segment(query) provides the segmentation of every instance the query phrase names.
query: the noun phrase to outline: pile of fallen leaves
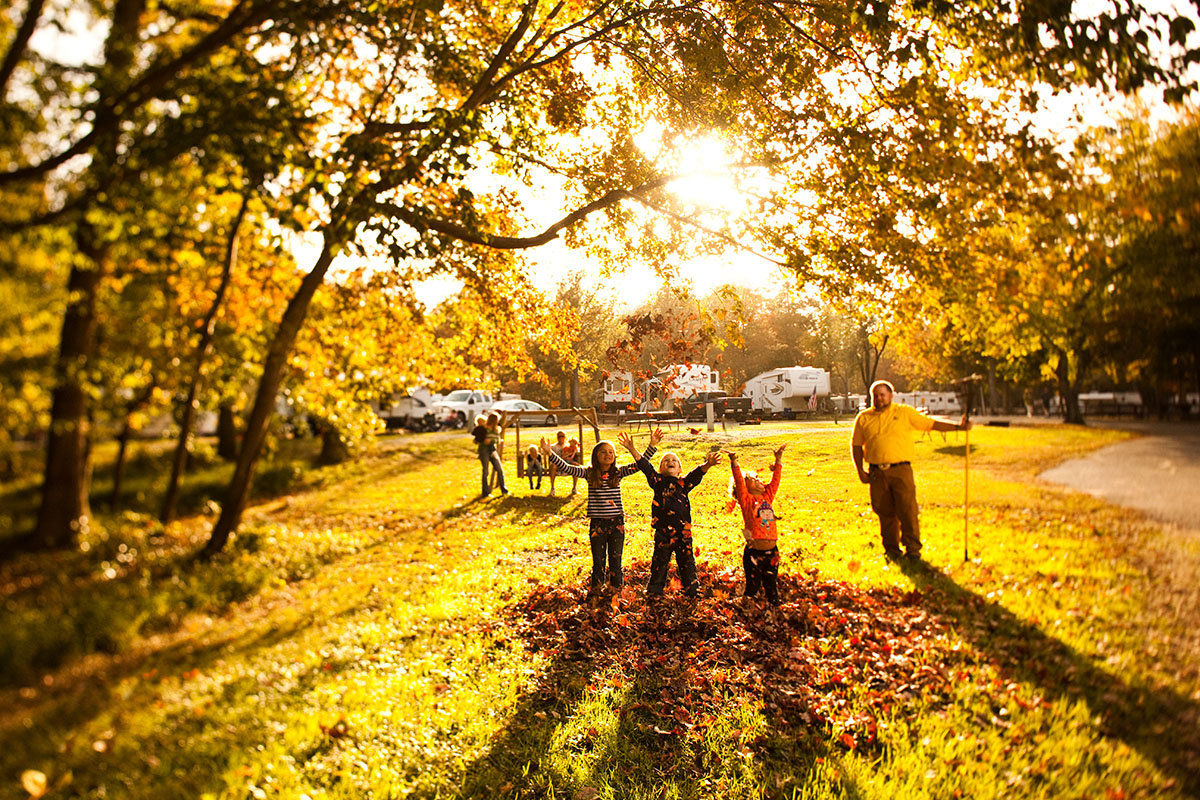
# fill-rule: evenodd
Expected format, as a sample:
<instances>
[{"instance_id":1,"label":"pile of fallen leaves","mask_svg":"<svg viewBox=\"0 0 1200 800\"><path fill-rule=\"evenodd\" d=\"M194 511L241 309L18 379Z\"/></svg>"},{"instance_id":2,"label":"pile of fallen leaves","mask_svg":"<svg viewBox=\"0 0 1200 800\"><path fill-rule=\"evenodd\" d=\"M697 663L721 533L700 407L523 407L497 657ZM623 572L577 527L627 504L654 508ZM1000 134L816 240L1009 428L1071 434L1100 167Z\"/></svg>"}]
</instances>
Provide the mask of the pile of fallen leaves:
<instances>
[{"instance_id":1,"label":"pile of fallen leaves","mask_svg":"<svg viewBox=\"0 0 1200 800\"><path fill-rule=\"evenodd\" d=\"M746 696L761 699L765 712L788 724L826 725L845 747L860 747L875 742L878 716L889 716L908 699L941 695L949 678L939 664L943 623L924 606L920 592L859 588L843 582L819 581L815 568L801 576L780 576L781 606L775 609L742 597L740 572L699 565L702 598L687 601L676 590L653 602L645 595L646 563L634 562L627 571L624 591L589 599L582 586L540 585L507 609L510 622L527 648L550 659L551 667L543 676L545 693L551 693L554 672L581 670L618 688L628 684L654 686L654 692L633 692L639 700L620 712L642 711L653 716L658 734L699 736L730 697Z\"/></svg>"}]
</instances>

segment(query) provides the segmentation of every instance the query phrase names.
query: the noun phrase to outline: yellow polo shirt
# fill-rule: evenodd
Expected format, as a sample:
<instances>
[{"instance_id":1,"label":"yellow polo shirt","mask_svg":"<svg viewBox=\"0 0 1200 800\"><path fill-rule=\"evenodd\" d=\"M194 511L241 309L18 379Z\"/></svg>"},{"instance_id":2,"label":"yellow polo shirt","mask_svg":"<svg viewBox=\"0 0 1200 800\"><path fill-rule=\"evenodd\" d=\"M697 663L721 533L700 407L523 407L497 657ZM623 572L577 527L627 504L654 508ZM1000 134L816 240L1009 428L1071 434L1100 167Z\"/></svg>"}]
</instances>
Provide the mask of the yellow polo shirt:
<instances>
[{"instance_id":1,"label":"yellow polo shirt","mask_svg":"<svg viewBox=\"0 0 1200 800\"><path fill-rule=\"evenodd\" d=\"M915 456L914 432L924 432L933 429L934 420L910 406L893 402L884 411L876 411L871 408L862 411L856 418L852 435L852 446L863 446L866 464L894 463L913 460Z\"/></svg>"}]
</instances>

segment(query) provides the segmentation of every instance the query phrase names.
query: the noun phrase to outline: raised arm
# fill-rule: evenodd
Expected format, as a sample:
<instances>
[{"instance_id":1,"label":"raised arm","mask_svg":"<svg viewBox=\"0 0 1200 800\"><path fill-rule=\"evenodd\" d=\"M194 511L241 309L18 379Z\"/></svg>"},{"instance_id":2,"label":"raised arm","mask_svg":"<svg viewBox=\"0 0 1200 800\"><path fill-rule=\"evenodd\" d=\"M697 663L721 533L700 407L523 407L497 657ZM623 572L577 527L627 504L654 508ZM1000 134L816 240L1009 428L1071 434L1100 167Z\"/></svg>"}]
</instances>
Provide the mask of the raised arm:
<instances>
[{"instance_id":1,"label":"raised arm","mask_svg":"<svg viewBox=\"0 0 1200 800\"><path fill-rule=\"evenodd\" d=\"M736 493L740 497L745 494L745 488L744 479L738 461L738 457L735 451L725 450L721 452L728 454Z\"/></svg>"},{"instance_id":2,"label":"raised arm","mask_svg":"<svg viewBox=\"0 0 1200 800\"><path fill-rule=\"evenodd\" d=\"M625 447L635 461L641 457L634 444L633 437L626 431L621 431L617 437L618 442Z\"/></svg>"},{"instance_id":3,"label":"raised arm","mask_svg":"<svg viewBox=\"0 0 1200 800\"><path fill-rule=\"evenodd\" d=\"M689 491L700 483L708 470L720 460L720 450L714 449L707 453L703 462L689 472L685 478L685 488Z\"/></svg>"},{"instance_id":4,"label":"raised arm","mask_svg":"<svg viewBox=\"0 0 1200 800\"><path fill-rule=\"evenodd\" d=\"M628 432L622 431L617 438L619 443L626 447L633 458L636 466L645 476L651 488L656 488L658 475L651 467L648 459L637 451L633 442L633 438Z\"/></svg>"},{"instance_id":5,"label":"raised arm","mask_svg":"<svg viewBox=\"0 0 1200 800\"><path fill-rule=\"evenodd\" d=\"M770 482L766 487L766 495L769 501L773 501L775 495L780 484L782 471L782 454L786 447L786 443L781 445L774 451L775 459L772 469L772 478Z\"/></svg>"},{"instance_id":6,"label":"raised arm","mask_svg":"<svg viewBox=\"0 0 1200 800\"><path fill-rule=\"evenodd\" d=\"M636 461L617 468L615 473L618 478L624 478L639 470L643 460L648 466L650 458L656 453L656 448L652 443Z\"/></svg>"}]
</instances>

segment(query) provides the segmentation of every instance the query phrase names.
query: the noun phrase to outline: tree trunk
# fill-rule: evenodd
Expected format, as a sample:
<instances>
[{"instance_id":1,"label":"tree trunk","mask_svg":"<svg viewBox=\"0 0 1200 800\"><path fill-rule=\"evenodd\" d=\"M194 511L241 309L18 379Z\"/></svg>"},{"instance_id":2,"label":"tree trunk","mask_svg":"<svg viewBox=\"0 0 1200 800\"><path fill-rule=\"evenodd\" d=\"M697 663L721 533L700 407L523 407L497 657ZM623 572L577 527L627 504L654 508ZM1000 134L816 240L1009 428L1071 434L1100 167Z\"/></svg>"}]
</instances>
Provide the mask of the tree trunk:
<instances>
[{"instance_id":1,"label":"tree trunk","mask_svg":"<svg viewBox=\"0 0 1200 800\"><path fill-rule=\"evenodd\" d=\"M313 296L322 283L333 257L333 246L327 241L314 267L304 278L296 293L291 299L268 349L254 403L246 424L246 428L233 476L227 489L221 512L208 542L199 554L202 559L210 558L222 550L239 523L247 501L255 467L265 441L268 427L291 348L308 312Z\"/></svg>"},{"instance_id":2,"label":"tree trunk","mask_svg":"<svg viewBox=\"0 0 1200 800\"><path fill-rule=\"evenodd\" d=\"M987 369L988 391L988 404L987 413L994 414L997 407L997 400L995 376L995 363L994 359L989 359Z\"/></svg>"},{"instance_id":3,"label":"tree trunk","mask_svg":"<svg viewBox=\"0 0 1200 800\"><path fill-rule=\"evenodd\" d=\"M859 363L860 376L864 382L864 391L869 393L871 384L875 382L879 365L889 340L890 334L884 334L878 347L872 344L868 330L865 326L860 326L859 333L861 340Z\"/></svg>"},{"instance_id":4,"label":"tree trunk","mask_svg":"<svg viewBox=\"0 0 1200 800\"><path fill-rule=\"evenodd\" d=\"M98 288L108 268L109 253L96 239L86 217L87 208L102 208L102 200L80 209L75 235L80 258L73 264L68 280L68 303L64 316L52 391L51 420L47 443L42 495L34 539L44 546L61 547L74 544L91 517L88 495L91 474L90 447L91 422L85 379L94 355L96 339L96 304ZM104 42L104 61L97 84L102 100L96 106L104 108L103 97L118 91L127 79L138 40L138 28L146 0L117 0L112 7L110 27ZM93 165L89 172L101 186L107 169L116 158L117 139L115 133L103 136L89 153Z\"/></svg>"},{"instance_id":5,"label":"tree trunk","mask_svg":"<svg viewBox=\"0 0 1200 800\"><path fill-rule=\"evenodd\" d=\"M132 433L128 417L122 426L121 432L118 436L118 449L113 469L113 483L108 503L109 509L113 511L117 509L120 502L123 489L123 482L127 460L128 443Z\"/></svg>"},{"instance_id":6,"label":"tree trunk","mask_svg":"<svg viewBox=\"0 0 1200 800\"><path fill-rule=\"evenodd\" d=\"M93 246L89 232L81 228L77 236L79 248L88 263L76 263L72 268L68 280L69 302L64 315L52 394L51 419L47 440L41 503L35 531L35 540L45 547L66 547L74 544L81 529L87 526L91 515L88 497L90 423L85 374L95 349L96 329L96 293L104 272L106 257L100 248Z\"/></svg>"},{"instance_id":7,"label":"tree trunk","mask_svg":"<svg viewBox=\"0 0 1200 800\"><path fill-rule=\"evenodd\" d=\"M175 517L182 476L190 453L193 437L192 433L198 405L198 397L203 381L203 366L210 350L214 334L217 315L230 282L232 272L237 260L237 237L248 206L249 193L242 195L242 200L229 231L219 283L213 300L203 319L200 338L195 349L187 393L183 406L180 423L180 430L172 462L172 467L159 517L164 526Z\"/></svg>"},{"instance_id":8,"label":"tree trunk","mask_svg":"<svg viewBox=\"0 0 1200 800\"><path fill-rule=\"evenodd\" d=\"M1079 389L1077 384L1081 379L1077 377L1076 382L1071 382L1069 364L1066 354L1060 350L1056 372L1059 393L1063 406L1064 423L1083 425L1085 422L1079 401Z\"/></svg>"},{"instance_id":9,"label":"tree trunk","mask_svg":"<svg viewBox=\"0 0 1200 800\"><path fill-rule=\"evenodd\" d=\"M580 407L580 381L578 368L573 368L570 377L570 398L569 407L575 408Z\"/></svg>"},{"instance_id":10,"label":"tree trunk","mask_svg":"<svg viewBox=\"0 0 1200 800\"><path fill-rule=\"evenodd\" d=\"M236 415L231 401L226 401L219 406L217 424L217 452L219 457L228 461L237 461L239 451Z\"/></svg>"},{"instance_id":11,"label":"tree trunk","mask_svg":"<svg viewBox=\"0 0 1200 800\"><path fill-rule=\"evenodd\" d=\"M349 459L350 453L349 449L337 428L323 419L320 426L321 432L322 448L316 460L318 466L328 466L343 463Z\"/></svg>"},{"instance_id":12,"label":"tree trunk","mask_svg":"<svg viewBox=\"0 0 1200 800\"><path fill-rule=\"evenodd\" d=\"M130 420L133 414L147 404L153 395L155 386L151 383L145 387L138 395L127 404L122 428L118 438L118 450L113 469L113 484L108 503L109 510L116 510L120 503L123 487L123 482L127 460L128 444L133 432Z\"/></svg>"}]
</instances>

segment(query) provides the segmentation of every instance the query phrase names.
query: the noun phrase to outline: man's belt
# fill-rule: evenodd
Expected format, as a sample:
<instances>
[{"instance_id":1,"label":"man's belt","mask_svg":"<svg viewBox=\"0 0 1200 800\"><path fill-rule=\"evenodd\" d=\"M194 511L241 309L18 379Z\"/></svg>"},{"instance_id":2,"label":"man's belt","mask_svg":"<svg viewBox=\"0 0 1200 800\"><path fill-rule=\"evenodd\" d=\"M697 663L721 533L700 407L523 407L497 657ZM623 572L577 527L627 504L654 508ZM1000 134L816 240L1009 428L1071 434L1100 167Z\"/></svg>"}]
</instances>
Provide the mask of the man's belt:
<instances>
[{"instance_id":1,"label":"man's belt","mask_svg":"<svg viewBox=\"0 0 1200 800\"><path fill-rule=\"evenodd\" d=\"M870 464L870 468L877 468L883 470L893 467L910 465L911 461L904 461L900 462L887 463L875 464Z\"/></svg>"}]
</instances>

